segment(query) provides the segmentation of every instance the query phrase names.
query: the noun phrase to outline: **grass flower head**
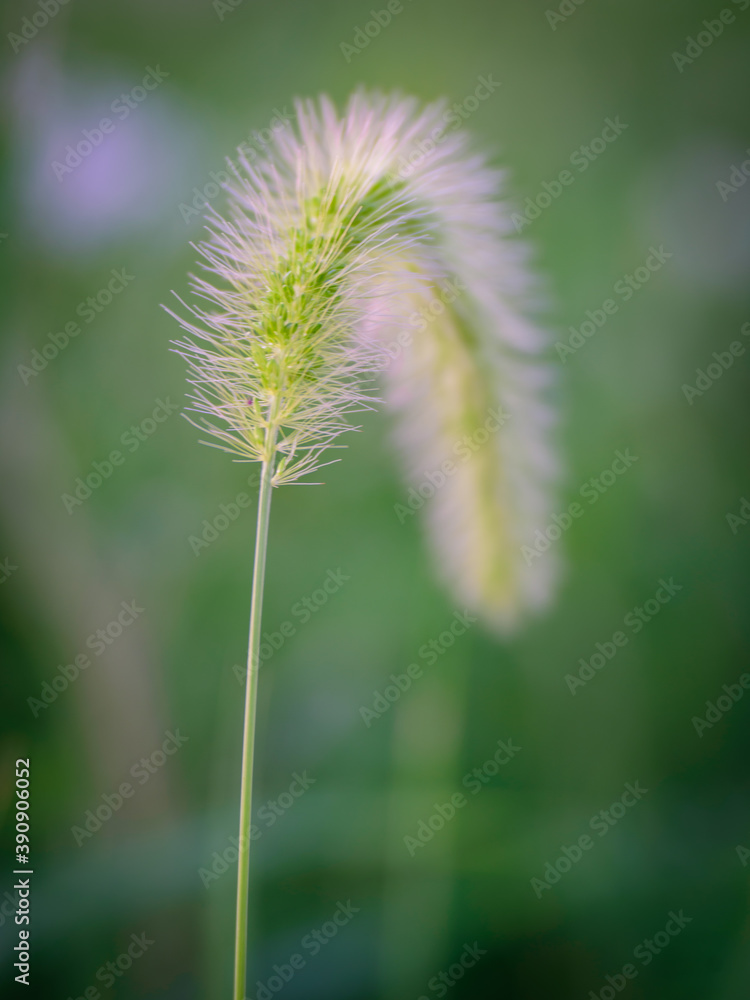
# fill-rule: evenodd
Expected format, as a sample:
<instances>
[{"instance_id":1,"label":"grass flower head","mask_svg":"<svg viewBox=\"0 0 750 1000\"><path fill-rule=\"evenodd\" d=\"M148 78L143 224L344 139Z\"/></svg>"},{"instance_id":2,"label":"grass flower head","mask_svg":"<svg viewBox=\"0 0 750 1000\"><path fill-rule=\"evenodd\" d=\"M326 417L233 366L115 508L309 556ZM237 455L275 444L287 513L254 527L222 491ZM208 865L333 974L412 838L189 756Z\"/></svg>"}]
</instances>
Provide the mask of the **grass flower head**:
<instances>
[{"instance_id":1,"label":"grass flower head","mask_svg":"<svg viewBox=\"0 0 750 1000\"><path fill-rule=\"evenodd\" d=\"M408 479L416 489L432 471L452 467L427 503L427 525L443 576L459 598L499 628L511 627L525 608L545 603L554 574L553 557L527 566L520 549L547 520L555 461L548 440L552 418L544 398L548 373L537 357L545 339L526 315L532 291L523 248L511 235L510 210L498 199L502 177L469 151L464 130L447 131L442 103L421 109L415 100L359 92L340 116L329 100L296 103L297 128L279 132L267 158L252 165L241 156L233 168L226 217L211 213L208 239L198 247L206 275L192 280L198 304L180 321L188 336L176 346L190 366L193 420L213 437L212 443L244 460L268 463L273 486L299 481L325 462L324 454L351 425L348 415L373 405L372 373L379 368ZM504 414L492 431L492 415Z\"/></svg>"}]
</instances>

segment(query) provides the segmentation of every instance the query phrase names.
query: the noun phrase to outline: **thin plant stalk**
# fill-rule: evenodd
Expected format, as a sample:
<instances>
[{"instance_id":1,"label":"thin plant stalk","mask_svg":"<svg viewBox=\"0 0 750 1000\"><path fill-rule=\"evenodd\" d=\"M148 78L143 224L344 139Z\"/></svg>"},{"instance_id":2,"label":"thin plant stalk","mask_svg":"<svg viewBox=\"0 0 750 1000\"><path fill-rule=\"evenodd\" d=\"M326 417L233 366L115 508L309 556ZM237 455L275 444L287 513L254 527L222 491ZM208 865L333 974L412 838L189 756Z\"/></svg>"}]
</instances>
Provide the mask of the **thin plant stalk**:
<instances>
[{"instance_id":1,"label":"thin plant stalk","mask_svg":"<svg viewBox=\"0 0 750 1000\"><path fill-rule=\"evenodd\" d=\"M243 738L239 832L237 897L236 910L234 982L233 1000L244 1000L247 968L248 909L249 891L249 858L255 733L256 723L262 605L273 474L272 460L266 460L262 464L257 523L250 617Z\"/></svg>"}]
</instances>

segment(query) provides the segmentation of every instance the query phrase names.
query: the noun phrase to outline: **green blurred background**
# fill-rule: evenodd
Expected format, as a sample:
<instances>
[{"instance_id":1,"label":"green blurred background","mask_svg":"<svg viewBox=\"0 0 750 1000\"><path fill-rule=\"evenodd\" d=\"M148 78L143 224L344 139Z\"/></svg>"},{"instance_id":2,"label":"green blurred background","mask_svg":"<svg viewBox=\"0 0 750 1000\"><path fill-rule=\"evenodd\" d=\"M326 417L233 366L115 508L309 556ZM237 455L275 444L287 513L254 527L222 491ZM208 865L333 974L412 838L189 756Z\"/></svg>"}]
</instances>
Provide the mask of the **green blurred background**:
<instances>
[{"instance_id":1,"label":"green blurred background","mask_svg":"<svg viewBox=\"0 0 750 1000\"><path fill-rule=\"evenodd\" d=\"M549 292L548 325L562 342L660 245L673 256L564 364L550 351L561 378L562 510L626 448L638 461L557 542L568 567L556 605L510 642L474 626L369 728L360 713L460 611L436 582L417 518L400 524L393 507L405 498L383 417L370 418L321 488L279 490L274 496L265 617L268 632L296 624L262 671L254 850L251 983L265 983L298 952L306 962L282 988L283 998L507 997L522 1000L606 997L741 1000L750 988L747 857L737 845L749 846L747 696L699 735L693 722L746 670L749 525L727 519L750 493L745 463L747 352L690 403L682 389L735 340L747 344L750 185L717 189L749 155L750 10L729 2L735 20L690 64L673 58L722 11L719 4L585 1L557 20L541 0L410 0L360 53L341 50L371 18L371 4L245 0L235 7L198 0L70 1L26 42L7 38L43 8L29 1L3 4L4 165L0 223L3 328L0 643L2 662L0 953L3 996L23 989L13 981L13 770L16 757L31 759L33 887L31 995L45 997L224 998L230 990L242 686L253 540L253 505L196 555L190 541L247 487L248 468L198 444L198 433L176 414L149 431L157 399L184 405L184 364L167 349L177 327L159 306L185 291L203 215L190 207L241 141L253 143L295 96L327 92L340 103L357 84L462 102L488 73L501 84L466 122L478 144L509 170L512 194L521 205L567 167L576 179L526 228ZM169 74L74 171L58 180L52 167L152 66ZM649 791L554 884L535 893L534 884L631 782ZM69 515L60 498L118 447L125 463ZM404 841L458 790L469 801L412 857ZM620 629L628 643L574 695L566 680ZM492 756L500 739L523 748L473 796L461 779ZM584 172L571 167L571 156L618 116L628 127ZM77 654L88 651L93 664L49 705L30 703ZM86 638L116 618L124 600L145 609L99 657ZM622 623L654 595L662 577L683 588L637 634ZM73 831L128 779L136 790L91 837ZM633 952L681 910L692 921L645 965ZM18 370L76 318L82 331L38 373ZM134 933L154 942L111 986L96 971L125 952ZM88 324L76 309L110 282L112 268L133 278ZM315 956L303 941L348 902L359 910ZM168 730L188 740L141 784L131 770L160 747ZM338 570L348 577L306 622L292 608ZM454 986L434 980L476 944L485 953ZM135 424L144 437L131 452L120 439ZM288 792L297 774L315 782L298 798Z\"/></svg>"}]
</instances>

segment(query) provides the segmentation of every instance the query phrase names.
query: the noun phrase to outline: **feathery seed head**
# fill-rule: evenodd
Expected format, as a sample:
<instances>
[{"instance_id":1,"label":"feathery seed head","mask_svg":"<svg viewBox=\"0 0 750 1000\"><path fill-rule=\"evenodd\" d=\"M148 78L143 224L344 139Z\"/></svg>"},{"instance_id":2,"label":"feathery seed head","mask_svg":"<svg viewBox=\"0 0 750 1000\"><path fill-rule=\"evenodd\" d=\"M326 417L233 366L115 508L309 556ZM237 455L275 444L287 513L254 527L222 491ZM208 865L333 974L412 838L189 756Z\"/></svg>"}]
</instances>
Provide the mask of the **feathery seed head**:
<instances>
[{"instance_id":1,"label":"feathery seed head","mask_svg":"<svg viewBox=\"0 0 750 1000\"><path fill-rule=\"evenodd\" d=\"M374 405L371 377L386 355L391 356L383 372L386 400L396 415L397 436L411 483L418 485L431 470L452 467L429 501L428 528L449 585L466 604L501 629L512 626L523 609L546 601L555 571L550 552L529 567L520 551L547 517L556 463L548 441L552 413L544 400L546 373L536 356L546 340L524 315L531 289L523 249L511 235L510 214L498 199L501 177L468 151L463 130L448 131L442 102L420 110L415 100L357 92L340 117L329 100L296 102L297 129L279 132L268 158L251 166L241 155L228 185L228 217L211 213L208 239L198 247L207 277L193 278L192 290L208 307L187 307L192 318L176 317L189 336L175 345L189 365L194 422L215 437L214 444L246 460L271 462L274 485L295 482L324 464L323 455L351 425L346 416ZM505 413L495 428L489 414Z\"/></svg>"}]
</instances>

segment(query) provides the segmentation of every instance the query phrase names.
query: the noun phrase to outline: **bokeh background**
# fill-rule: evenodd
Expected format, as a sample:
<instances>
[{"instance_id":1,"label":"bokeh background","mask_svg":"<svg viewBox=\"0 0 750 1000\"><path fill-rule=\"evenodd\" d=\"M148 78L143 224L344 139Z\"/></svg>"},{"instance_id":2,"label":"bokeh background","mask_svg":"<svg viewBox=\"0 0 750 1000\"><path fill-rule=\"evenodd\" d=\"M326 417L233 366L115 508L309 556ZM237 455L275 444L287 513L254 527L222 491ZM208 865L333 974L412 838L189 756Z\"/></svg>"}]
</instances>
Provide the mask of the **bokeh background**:
<instances>
[{"instance_id":1,"label":"bokeh background","mask_svg":"<svg viewBox=\"0 0 750 1000\"><path fill-rule=\"evenodd\" d=\"M417 517L400 524L393 507L405 498L383 416L370 417L322 488L280 490L274 497L265 617L268 632L291 620L296 627L263 666L259 723L250 983L264 983L298 951L307 962L280 991L284 998L611 998L628 962L638 971L621 990L629 998L741 1000L750 988L747 853L750 841L747 764L749 694L698 735L694 721L747 669L747 521L750 480L746 467L748 351L690 402L683 390L735 340L747 345L750 184L718 188L749 155L750 8L727 1L735 19L691 62L673 59L722 11L719 3L587 2L410 0L359 53L341 50L371 18L371 3L189 0L71 1L62 6L5 2L2 11L4 125L0 249L2 340L1 736L0 971L3 991L50 998L221 998L230 990L242 689L253 538L253 504L197 554L189 541L244 491L250 469L197 444L198 433L176 414L150 424L158 400L184 406L184 365L167 347L177 328L159 306L186 289L206 196L218 206L211 178L242 141L261 151L263 132L295 96L327 92L340 103L358 83L462 102L488 74L501 84L465 124L508 172L519 206L568 168L576 179L524 229L547 286L553 345L613 296L621 308L564 363L549 350L561 378L560 445L566 465L561 511L626 448L638 459L556 543L568 566L556 605L509 642L474 626L369 728L360 713L460 611L436 581ZM13 767L18 756L32 760L32 986L13 981ZM57 177L53 165L153 68L167 75L74 170ZM534 884L631 782L648 790L555 884L535 893ZM126 461L70 514L60 498L118 447ZM455 792L464 790L468 804L411 857L404 842ZM575 694L565 680L621 629L628 643ZM500 739L523 748L473 796L461 779L492 756ZM662 245L673 256L625 303L612 289ZM682 588L636 635L624 618L655 595L662 577ZM144 610L98 657L86 640L117 617L124 601ZM349 901L358 912L314 956L301 942ZM682 910L691 922L645 965L633 952ZM128 779L136 790L90 837L74 830ZM582 172L570 160L616 117L628 127ZM43 708L31 701L83 651L92 665ZM113 984L97 971L126 952L134 934L154 942ZM319 589L330 570L347 577L305 623L293 606ZM73 320L82 331L39 371L28 374L32 358ZM475 945L485 953L453 986L434 979ZM113 270L132 276L87 322L86 301L108 287ZM170 731L188 739L161 767L158 751ZM131 773L143 757L157 762L142 785ZM289 791L296 774L315 781L297 798Z\"/></svg>"}]
</instances>

